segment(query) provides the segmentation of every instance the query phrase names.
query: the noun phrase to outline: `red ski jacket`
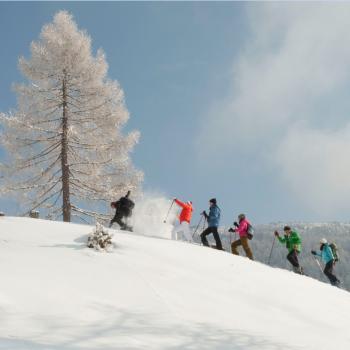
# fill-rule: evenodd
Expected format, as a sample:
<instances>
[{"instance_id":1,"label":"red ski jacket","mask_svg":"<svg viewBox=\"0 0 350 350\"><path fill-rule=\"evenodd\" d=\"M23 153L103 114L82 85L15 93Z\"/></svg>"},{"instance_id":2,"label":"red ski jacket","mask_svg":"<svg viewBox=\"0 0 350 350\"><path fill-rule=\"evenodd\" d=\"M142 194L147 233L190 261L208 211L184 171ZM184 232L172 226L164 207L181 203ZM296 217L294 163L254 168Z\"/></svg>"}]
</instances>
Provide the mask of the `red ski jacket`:
<instances>
[{"instance_id":1,"label":"red ski jacket","mask_svg":"<svg viewBox=\"0 0 350 350\"><path fill-rule=\"evenodd\" d=\"M193 209L192 205L189 203L184 203L177 199L175 199L175 203L181 207L182 209L182 210L179 216L180 223L182 223L184 221L190 223L192 215Z\"/></svg>"}]
</instances>

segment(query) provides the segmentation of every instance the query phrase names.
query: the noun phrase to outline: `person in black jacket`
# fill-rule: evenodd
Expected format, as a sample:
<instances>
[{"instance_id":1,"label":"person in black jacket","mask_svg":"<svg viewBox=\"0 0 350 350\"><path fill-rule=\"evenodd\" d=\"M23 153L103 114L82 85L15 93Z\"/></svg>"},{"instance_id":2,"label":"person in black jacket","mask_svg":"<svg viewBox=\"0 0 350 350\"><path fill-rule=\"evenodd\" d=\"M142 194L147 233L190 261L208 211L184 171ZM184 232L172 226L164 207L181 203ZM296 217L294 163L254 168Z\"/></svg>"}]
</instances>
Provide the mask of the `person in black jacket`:
<instances>
[{"instance_id":1,"label":"person in black jacket","mask_svg":"<svg viewBox=\"0 0 350 350\"><path fill-rule=\"evenodd\" d=\"M128 191L126 195L122 197L117 201L111 203L111 207L115 209L116 211L115 215L111 221L109 227L113 227L112 226L115 222L119 224L121 230L125 230L132 231L132 227L128 226L126 222L122 219L126 219L132 216L132 208L133 210L135 204L134 203L129 197L130 195L130 191Z\"/></svg>"}]
</instances>

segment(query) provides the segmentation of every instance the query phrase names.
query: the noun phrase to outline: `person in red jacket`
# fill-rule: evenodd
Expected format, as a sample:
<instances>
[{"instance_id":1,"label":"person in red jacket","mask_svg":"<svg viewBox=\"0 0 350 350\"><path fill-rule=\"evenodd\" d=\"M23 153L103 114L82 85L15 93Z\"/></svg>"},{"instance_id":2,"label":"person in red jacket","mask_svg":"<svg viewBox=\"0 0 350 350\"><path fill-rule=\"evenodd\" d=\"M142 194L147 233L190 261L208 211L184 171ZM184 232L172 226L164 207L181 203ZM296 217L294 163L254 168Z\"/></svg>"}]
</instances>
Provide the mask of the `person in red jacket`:
<instances>
[{"instance_id":1,"label":"person in red jacket","mask_svg":"<svg viewBox=\"0 0 350 350\"><path fill-rule=\"evenodd\" d=\"M191 200L185 203L181 201L176 198L174 198L174 202L180 207L182 208L181 212L179 216L179 225L175 226L172 232L172 239L176 240L179 234L182 233L186 240L192 242L192 237L190 231L190 224L192 216L193 209Z\"/></svg>"}]
</instances>

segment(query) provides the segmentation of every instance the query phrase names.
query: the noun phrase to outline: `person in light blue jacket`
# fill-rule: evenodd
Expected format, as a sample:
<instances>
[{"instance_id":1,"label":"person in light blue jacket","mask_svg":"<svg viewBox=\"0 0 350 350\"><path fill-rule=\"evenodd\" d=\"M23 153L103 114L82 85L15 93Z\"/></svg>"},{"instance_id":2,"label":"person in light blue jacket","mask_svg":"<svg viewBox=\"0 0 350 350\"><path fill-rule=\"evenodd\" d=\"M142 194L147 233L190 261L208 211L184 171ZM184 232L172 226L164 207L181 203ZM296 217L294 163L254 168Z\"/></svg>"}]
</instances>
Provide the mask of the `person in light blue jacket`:
<instances>
[{"instance_id":1,"label":"person in light blue jacket","mask_svg":"<svg viewBox=\"0 0 350 350\"><path fill-rule=\"evenodd\" d=\"M335 259L332 250L327 241L325 238L322 238L320 242L320 253L317 252L313 250L311 252L313 255L321 257L321 258L325 264L324 273L327 277L332 285L337 286L341 283L340 282L338 278L334 275L333 270L335 263Z\"/></svg>"},{"instance_id":2,"label":"person in light blue jacket","mask_svg":"<svg viewBox=\"0 0 350 350\"><path fill-rule=\"evenodd\" d=\"M204 246L209 246L206 236L212 233L216 242L216 249L221 250L223 250L222 245L219 234L218 233L218 228L220 220L221 213L220 209L217 205L217 202L215 198L211 198L209 202L210 207L209 210L209 216L204 210L202 213L206 219L208 223L208 228L203 231L200 236L202 242Z\"/></svg>"}]
</instances>

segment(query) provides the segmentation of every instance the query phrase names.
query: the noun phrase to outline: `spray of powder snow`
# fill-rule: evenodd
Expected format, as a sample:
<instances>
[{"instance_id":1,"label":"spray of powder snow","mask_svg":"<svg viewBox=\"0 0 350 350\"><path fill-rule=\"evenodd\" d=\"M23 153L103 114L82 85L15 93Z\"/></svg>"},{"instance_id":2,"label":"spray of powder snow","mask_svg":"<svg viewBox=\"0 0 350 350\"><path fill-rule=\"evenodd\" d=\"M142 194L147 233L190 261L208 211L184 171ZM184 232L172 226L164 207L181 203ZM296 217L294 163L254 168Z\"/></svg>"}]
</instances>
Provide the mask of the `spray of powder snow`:
<instances>
[{"instance_id":1,"label":"spray of powder snow","mask_svg":"<svg viewBox=\"0 0 350 350\"><path fill-rule=\"evenodd\" d=\"M178 210L178 206L173 205L165 223L164 222L172 202L172 201L163 196L151 194L144 194L142 198L135 199L135 207L133 211L133 214L129 221L135 233L150 236L170 239L173 228L177 218Z\"/></svg>"}]
</instances>

